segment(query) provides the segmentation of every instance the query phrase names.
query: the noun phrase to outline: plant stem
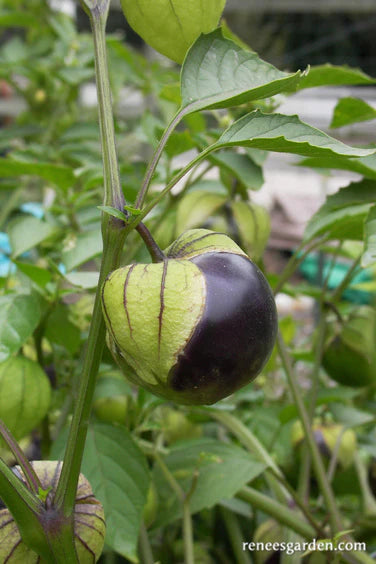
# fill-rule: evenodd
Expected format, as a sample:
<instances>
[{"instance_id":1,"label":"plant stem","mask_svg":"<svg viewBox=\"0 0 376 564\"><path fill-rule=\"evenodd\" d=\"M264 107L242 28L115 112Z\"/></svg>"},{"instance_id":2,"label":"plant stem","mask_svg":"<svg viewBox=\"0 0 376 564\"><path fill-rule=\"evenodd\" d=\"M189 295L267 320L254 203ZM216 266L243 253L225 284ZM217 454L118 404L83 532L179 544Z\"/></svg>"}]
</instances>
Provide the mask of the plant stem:
<instances>
[{"instance_id":1,"label":"plant stem","mask_svg":"<svg viewBox=\"0 0 376 564\"><path fill-rule=\"evenodd\" d=\"M161 155L170 135L174 129L181 120L184 114L179 110L177 114L173 118L165 130L162 136L154 153L146 171L142 186L137 198L135 205L135 207L141 209L145 200L146 195L150 185L151 180L156 168L159 161Z\"/></svg>"},{"instance_id":2,"label":"plant stem","mask_svg":"<svg viewBox=\"0 0 376 564\"><path fill-rule=\"evenodd\" d=\"M355 272L360 263L361 257L360 255L353 263L351 267L350 267L341 283L339 285L336 289L332 296L331 300L332 304L338 302L341 298L342 294L351 280L355 274Z\"/></svg>"},{"instance_id":3,"label":"plant stem","mask_svg":"<svg viewBox=\"0 0 376 564\"><path fill-rule=\"evenodd\" d=\"M308 415L311 427L313 421L317 398L320 368L321 366L325 339L326 323L326 319L323 313L322 303L320 304L320 308L317 340L315 354L315 360L312 372L312 384L310 392L310 402L308 410ZM299 484L298 491L301 498L308 501L309 495L309 486L311 470L311 459L310 450L307 444L304 444L303 457L299 478Z\"/></svg>"},{"instance_id":4,"label":"plant stem","mask_svg":"<svg viewBox=\"0 0 376 564\"><path fill-rule=\"evenodd\" d=\"M143 522L140 529L139 546L139 550L142 564L154 564L154 559L149 539L146 528Z\"/></svg>"},{"instance_id":5,"label":"plant stem","mask_svg":"<svg viewBox=\"0 0 376 564\"><path fill-rule=\"evenodd\" d=\"M283 271L279 277L278 282L273 290L275 296L282 290L282 289L287 280L290 278L300 264L302 263L309 253L322 244L326 239L321 238L316 240L309 245L303 253L299 257L298 255L302 250L304 246L303 242L294 252L294 253L286 265Z\"/></svg>"},{"instance_id":6,"label":"plant stem","mask_svg":"<svg viewBox=\"0 0 376 564\"><path fill-rule=\"evenodd\" d=\"M6 443L8 447L11 451L22 470L29 489L31 492L38 493L38 489L41 487L41 483L37 475L17 442L5 425L0 419L0 435Z\"/></svg>"},{"instance_id":7,"label":"plant stem","mask_svg":"<svg viewBox=\"0 0 376 564\"><path fill-rule=\"evenodd\" d=\"M55 504L62 509L65 516L72 516L74 508L76 492L91 409L96 379L103 351L105 339L105 327L101 307L101 287L107 275L119 265L121 253L125 237L125 231L123 222L107 214L102 214L103 255L93 313L74 412L64 459L62 470L56 493ZM90 12L95 52L97 89L98 93L100 126L103 156L104 180L105 187L104 204L122 210L124 205L124 199L121 189L117 162L114 129L106 51L105 27L108 11L108 1L100 6L96 5Z\"/></svg>"},{"instance_id":8,"label":"plant stem","mask_svg":"<svg viewBox=\"0 0 376 564\"><path fill-rule=\"evenodd\" d=\"M136 229L139 234L143 240L145 244L154 263L162 262L166 260L166 256L156 243L146 225L141 222L137 225Z\"/></svg>"},{"instance_id":9,"label":"plant stem","mask_svg":"<svg viewBox=\"0 0 376 564\"><path fill-rule=\"evenodd\" d=\"M273 489L280 500L289 501L290 497L288 493L279 482L276 481L276 476L284 481L286 481L281 471L264 447L248 428L238 419L229 413L224 411L212 410L209 409L210 413L213 418L220 422L237 437L240 441L251 453L256 454L260 461L264 463L273 470L274 474L271 481L270 485Z\"/></svg>"},{"instance_id":10,"label":"plant stem","mask_svg":"<svg viewBox=\"0 0 376 564\"><path fill-rule=\"evenodd\" d=\"M194 564L195 559L194 558L193 532L192 521L192 517L189 504L189 498L186 498L183 503L183 530L184 552L184 564Z\"/></svg>"},{"instance_id":11,"label":"plant stem","mask_svg":"<svg viewBox=\"0 0 376 564\"><path fill-rule=\"evenodd\" d=\"M291 361L281 334L279 333L277 339L278 350L284 367L293 398L301 419L308 447L309 448L317 479L328 510L332 533L333 538L337 532L343 530L341 519L333 492L328 481L322 459L315 441L309 416L299 390L298 384L296 380Z\"/></svg>"},{"instance_id":12,"label":"plant stem","mask_svg":"<svg viewBox=\"0 0 376 564\"><path fill-rule=\"evenodd\" d=\"M237 517L233 512L228 509L224 507L220 507L220 511L224 522L226 526L227 531L232 548L236 564L251 564L250 558L246 552L242 550L242 545L243 539L242 534Z\"/></svg>"},{"instance_id":13,"label":"plant stem","mask_svg":"<svg viewBox=\"0 0 376 564\"><path fill-rule=\"evenodd\" d=\"M162 191L158 193L152 201L146 206L142 210L131 222L127 224L126 229L126 233L128 233L136 227L159 202L163 199L165 195L169 193L176 184L195 166L203 160L212 152L220 148L211 145L198 155L189 163L175 175Z\"/></svg>"},{"instance_id":14,"label":"plant stem","mask_svg":"<svg viewBox=\"0 0 376 564\"><path fill-rule=\"evenodd\" d=\"M358 477L360 488L362 493L362 497L364 514L376 514L376 501L372 491L369 485L367 477L367 471L364 463L360 456L357 450L354 455L354 461L355 467Z\"/></svg>"},{"instance_id":15,"label":"plant stem","mask_svg":"<svg viewBox=\"0 0 376 564\"><path fill-rule=\"evenodd\" d=\"M262 511L274 518L280 523L290 528L303 537L309 540L315 537L316 532L314 528L303 520L299 518L299 514L295 511L288 508L284 505L255 489L245 485L237 494L237 497L249 503L252 507Z\"/></svg>"}]
</instances>

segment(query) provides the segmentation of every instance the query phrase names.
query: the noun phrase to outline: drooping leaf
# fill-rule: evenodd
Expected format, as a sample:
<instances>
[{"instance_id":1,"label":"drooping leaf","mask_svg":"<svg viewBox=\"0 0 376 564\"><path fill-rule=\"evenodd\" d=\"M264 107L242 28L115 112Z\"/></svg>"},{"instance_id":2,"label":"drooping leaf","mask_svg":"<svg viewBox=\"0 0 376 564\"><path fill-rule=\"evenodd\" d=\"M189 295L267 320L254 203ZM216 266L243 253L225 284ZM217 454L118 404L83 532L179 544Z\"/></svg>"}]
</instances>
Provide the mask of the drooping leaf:
<instances>
[{"instance_id":1,"label":"drooping leaf","mask_svg":"<svg viewBox=\"0 0 376 564\"><path fill-rule=\"evenodd\" d=\"M370 207L374 201L376 190L376 181L366 179L359 182L352 183L327 198L325 202L308 223L304 235L304 241L307 242L324 233L329 233L332 239L363 239L364 220L368 213Z\"/></svg>"},{"instance_id":2,"label":"drooping leaf","mask_svg":"<svg viewBox=\"0 0 376 564\"><path fill-rule=\"evenodd\" d=\"M67 271L67 273L98 255L102 252L102 239L100 230L97 229L84 232L78 235L70 248L62 253L62 259Z\"/></svg>"},{"instance_id":3,"label":"drooping leaf","mask_svg":"<svg viewBox=\"0 0 376 564\"><path fill-rule=\"evenodd\" d=\"M290 116L279 114L264 114L257 110L244 116L230 126L212 147L217 148L232 146L241 146L279 152L293 153L308 156L318 156L339 155L347 157L365 156L375 153L376 149L364 149L351 147L329 136L323 132L303 122L296 116Z\"/></svg>"},{"instance_id":4,"label":"drooping leaf","mask_svg":"<svg viewBox=\"0 0 376 564\"><path fill-rule=\"evenodd\" d=\"M75 178L72 169L67 166L49 163L20 161L3 158L0 161L0 175L7 177L26 175L38 176L48 181L65 190L74 184Z\"/></svg>"},{"instance_id":5,"label":"drooping leaf","mask_svg":"<svg viewBox=\"0 0 376 564\"><path fill-rule=\"evenodd\" d=\"M120 554L133 562L138 562L137 551L138 537L143 508L145 504L150 478L145 457L133 440L128 431L123 427L97 423L90 425L86 442L82 466L82 472L89 481L96 496L103 504L106 522L106 544ZM66 440L67 433L63 433L54 444L51 457L57 459L62 457Z\"/></svg>"},{"instance_id":6,"label":"drooping leaf","mask_svg":"<svg viewBox=\"0 0 376 564\"><path fill-rule=\"evenodd\" d=\"M345 170L355 172L372 179L376 179L376 155L372 155L359 158L344 159L338 156L320 157L307 158L302 160L299 164L299 166L317 169L322 169Z\"/></svg>"},{"instance_id":7,"label":"drooping leaf","mask_svg":"<svg viewBox=\"0 0 376 564\"><path fill-rule=\"evenodd\" d=\"M15 258L38 245L50 237L57 233L57 228L41 219L29 215L18 217L11 221L7 228L12 249L12 256Z\"/></svg>"},{"instance_id":8,"label":"drooping leaf","mask_svg":"<svg viewBox=\"0 0 376 564\"><path fill-rule=\"evenodd\" d=\"M311 67L308 74L303 77L298 86L298 90L315 87L324 86L349 85L366 85L375 84L376 80L359 69L350 67L346 65L342 66L337 66L329 64L324 64Z\"/></svg>"},{"instance_id":9,"label":"drooping leaf","mask_svg":"<svg viewBox=\"0 0 376 564\"><path fill-rule=\"evenodd\" d=\"M365 228L365 247L364 252L362 256L361 263L363 267L367 267L373 265L376 261L376 205L373 205L370 209L366 219Z\"/></svg>"},{"instance_id":10,"label":"drooping leaf","mask_svg":"<svg viewBox=\"0 0 376 564\"><path fill-rule=\"evenodd\" d=\"M210 160L217 165L225 169L241 183L245 190L257 190L261 188L264 182L264 179L262 169L248 154L242 154L231 151L220 151L214 153L210 156Z\"/></svg>"},{"instance_id":11,"label":"drooping leaf","mask_svg":"<svg viewBox=\"0 0 376 564\"><path fill-rule=\"evenodd\" d=\"M170 453L164 460L169 470L185 492L190 490L195 473L197 473L197 481L190 500L190 509L193 514L205 508L210 508L223 499L232 498L241 487L256 477L264 470L265 466L250 454L237 446L206 438L183 442L172 448ZM160 468L156 466L154 470L154 481L158 491L160 506L155 526L159 527L181 517L181 502L176 497Z\"/></svg>"},{"instance_id":12,"label":"drooping leaf","mask_svg":"<svg viewBox=\"0 0 376 564\"><path fill-rule=\"evenodd\" d=\"M41 309L39 301L34 295L24 294L7 294L0 297L0 362L5 361L8 357L17 352L20 348L32 334L40 321L41 313Z\"/></svg>"},{"instance_id":13,"label":"drooping leaf","mask_svg":"<svg viewBox=\"0 0 376 564\"><path fill-rule=\"evenodd\" d=\"M294 89L301 78L301 72L291 73L285 73L259 58L257 54L243 49L231 40L224 38L220 29L208 34L200 36L188 53L182 69L181 82L182 109L185 114L204 109L229 107L247 102L272 96L280 92Z\"/></svg>"},{"instance_id":14,"label":"drooping leaf","mask_svg":"<svg viewBox=\"0 0 376 564\"><path fill-rule=\"evenodd\" d=\"M346 97L339 100L334 110L332 121L330 125L331 128L336 128L355 123L363 121L371 120L376 118L376 110L362 99L350 97Z\"/></svg>"}]
</instances>

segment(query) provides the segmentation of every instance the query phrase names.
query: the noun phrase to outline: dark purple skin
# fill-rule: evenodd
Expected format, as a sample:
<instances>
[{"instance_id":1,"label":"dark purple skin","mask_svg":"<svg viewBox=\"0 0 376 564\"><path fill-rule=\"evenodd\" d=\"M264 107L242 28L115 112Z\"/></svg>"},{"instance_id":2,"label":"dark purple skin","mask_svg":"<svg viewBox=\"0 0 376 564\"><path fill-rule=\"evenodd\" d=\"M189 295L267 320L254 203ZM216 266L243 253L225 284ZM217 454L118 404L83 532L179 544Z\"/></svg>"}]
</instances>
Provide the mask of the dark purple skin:
<instances>
[{"instance_id":1,"label":"dark purple skin","mask_svg":"<svg viewBox=\"0 0 376 564\"><path fill-rule=\"evenodd\" d=\"M264 276L254 263L244 256L226 252L211 252L189 259L198 266L205 276L207 288L207 296L203 316L178 360L177 364L171 369L168 379L168 386L177 402L190 404L212 404L229 395L239 388L252 381L260 372L269 358L275 342L277 331L277 314L273 294Z\"/></svg>"}]
</instances>

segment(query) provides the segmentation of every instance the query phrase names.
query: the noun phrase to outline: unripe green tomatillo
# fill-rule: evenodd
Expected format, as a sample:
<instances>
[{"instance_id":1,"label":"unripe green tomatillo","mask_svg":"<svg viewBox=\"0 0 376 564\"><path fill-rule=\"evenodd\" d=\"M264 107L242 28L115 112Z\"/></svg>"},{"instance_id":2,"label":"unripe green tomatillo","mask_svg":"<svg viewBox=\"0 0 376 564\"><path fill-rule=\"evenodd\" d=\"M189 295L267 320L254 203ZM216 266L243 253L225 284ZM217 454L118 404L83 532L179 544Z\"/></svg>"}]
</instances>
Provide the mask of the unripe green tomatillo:
<instances>
[{"instance_id":1,"label":"unripe green tomatillo","mask_svg":"<svg viewBox=\"0 0 376 564\"><path fill-rule=\"evenodd\" d=\"M42 420L45 416L49 408L51 399L51 387L47 376L40 366L35 362L27 358L20 356L8 358L8 360L0 364L0 418L9 429L16 439L22 438L33 430Z\"/></svg>"},{"instance_id":2,"label":"unripe green tomatillo","mask_svg":"<svg viewBox=\"0 0 376 564\"><path fill-rule=\"evenodd\" d=\"M260 270L228 236L202 229L186 231L167 249L165 261L149 264L132 264L112 272L103 285L102 294L103 311L110 337L112 351L119 364L127 370L133 369L132 381L165 398L184 404L211 404L227 396L254 379L260 372L270 356L275 340L277 328L276 307L270 287Z\"/></svg>"},{"instance_id":3,"label":"unripe green tomatillo","mask_svg":"<svg viewBox=\"0 0 376 564\"><path fill-rule=\"evenodd\" d=\"M330 458L337 446L339 440L339 445L337 457L339 462L343 468L347 468L352 464L357 445L356 435L352 429L345 429L343 425L335 423L323 424L317 419L313 424L312 428L317 446L324 457ZM296 421L292 427L292 441L295 447L304 439L304 433L302 425L300 421Z\"/></svg>"},{"instance_id":4,"label":"unripe green tomatillo","mask_svg":"<svg viewBox=\"0 0 376 564\"><path fill-rule=\"evenodd\" d=\"M376 382L376 312L374 308L368 306L364 306L356 309L344 323L337 321L329 327L329 334L323 356L323 366L330 377L340 384L355 387L366 386Z\"/></svg>"},{"instance_id":5,"label":"unripe green tomatillo","mask_svg":"<svg viewBox=\"0 0 376 564\"><path fill-rule=\"evenodd\" d=\"M74 532L76 552L80 564L91 564L99 559L104 545L105 529L104 511L100 502L94 497L91 486L86 478L80 473L76 497L74 520ZM8 509L0 509L0 562L6 562L10 564L37 564L41 558L22 541L17 525ZM61 462L53 461L36 461L31 463L44 491L50 490L45 501L46 507L56 489L61 467ZM22 480L23 473L20 467L16 465L15 470ZM56 511L53 507L50 509L52 517L56 516ZM48 508L44 516L48 521Z\"/></svg>"},{"instance_id":6,"label":"unripe green tomatillo","mask_svg":"<svg viewBox=\"0 0 376 564\"><path fill-rule=\"evenodd\" d=\"M201 33L207 33L211 31L217 26L225 4L225 0L184 0L136 0L121 0L121 5L130 26L150 45L159 52L177 62L182 63L188 49Z\"/></svg>"}]
</instances>

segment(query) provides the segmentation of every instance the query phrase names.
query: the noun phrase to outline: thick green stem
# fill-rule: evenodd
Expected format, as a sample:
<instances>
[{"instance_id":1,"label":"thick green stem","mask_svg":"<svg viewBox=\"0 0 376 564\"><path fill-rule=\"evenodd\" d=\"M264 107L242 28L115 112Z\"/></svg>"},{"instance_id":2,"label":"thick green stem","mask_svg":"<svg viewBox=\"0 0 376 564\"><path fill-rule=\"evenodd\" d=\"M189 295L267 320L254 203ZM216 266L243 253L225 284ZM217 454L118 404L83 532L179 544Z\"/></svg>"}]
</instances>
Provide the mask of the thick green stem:
<instances>
[{"instance_id":1,"label":"thick green stem","mask_svg":"<svg viewBox=\"0 0 376 564\"><path fill-rule=\"evenodd\" d=\"M96 379L105 341L105 327L101 307L101 287L109 272L118 267L125 236L124 226L122 221L103 213L102 219L103 255L93 313L76 402L61 474L56 493L55 502L62 509L65 516L72 516L74 508L76 492L91 409ZM109 2L102 2L86 4L89 9L94 41L99 112L103 159L105 192L104 197L104 205L109 205L118 209L123 209L124 201L120 183L117 160L109 78L107 62L105 29Z\"/></svg>"},{"instance_id":2,"label":"thick green stem","mask_svg":"<svg viewBox=\"0 0 376 564\"><path fill-rule=\"evenodd\" d=\"M255 489L247 486L245 486L237 493L237 497L249 503L252 507L262 511L275 519L280 523L290 528L303 537L309 540L313 539L316 533L315 529L309 524L300 518L298 513L288 508L284 505Z\"/></svg>"},{"instance_id":3,"label":"thick green stem","mask_svg":"<svg viewBox=\"0 0 376 564\"><path fill-rule=\"evenodd\" d=\"M307 443L312 460L316 476L318 482L328 510L332 532L332 536L343 529L341 519L333 492L327 479L324 465L316 443L314 437L309 416L299 390L298 384L296 380L291 361L281 334L277 336L277 344L279 352L286 374L291 391L301 419Z\"/></svg>"},{"instance_id":4,"label":"thick green stem","mask_svg":"<svg viewBox=\"0 0 376 564\"><path fill-rule=\"evenodd\" d=\"M184 564L194 564L195 559L194 558L193 529L192 524L192 517L189 504L189 497L183 503L183 530L184 552Z\"/></svg>"}]
</instances>

